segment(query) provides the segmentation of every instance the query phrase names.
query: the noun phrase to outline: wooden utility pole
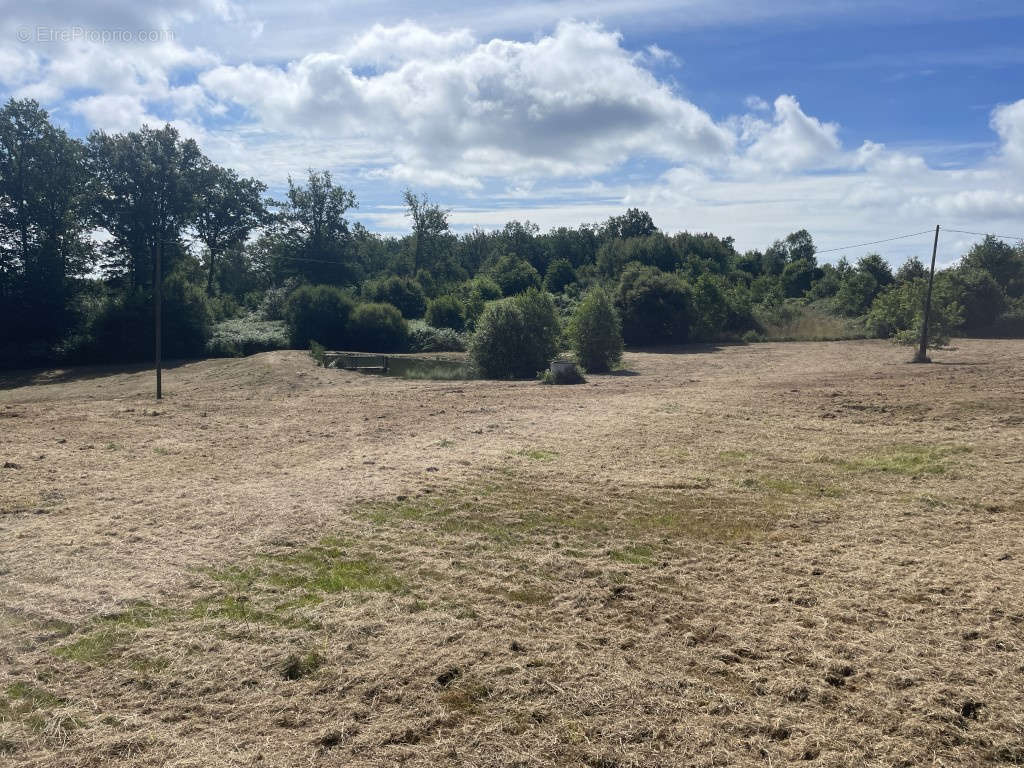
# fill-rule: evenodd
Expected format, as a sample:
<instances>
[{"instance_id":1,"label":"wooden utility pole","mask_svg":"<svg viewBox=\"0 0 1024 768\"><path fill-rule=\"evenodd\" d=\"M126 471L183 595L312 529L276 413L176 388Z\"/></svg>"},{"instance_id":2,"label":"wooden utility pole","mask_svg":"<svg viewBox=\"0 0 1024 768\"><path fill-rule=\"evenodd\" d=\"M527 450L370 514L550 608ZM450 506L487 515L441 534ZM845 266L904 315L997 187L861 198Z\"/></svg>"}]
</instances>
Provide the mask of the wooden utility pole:
<instances>
[{"instance_id":1,"label":"wooden utility pole","mask_svg":"<svg viewBox=\"0 0 1024 768\"><path fill-rule=\"evenodd\" d=\"M934 279L937 249L940 227L940 225L936 225L928 284L926 294L922 327L919 349L913 360L916 363L930 363L931 361L927 354L927 348L933 283Z\"/></svg>"},{"instance_id":2,"label":"wooden utility pole","mask_svg":"<svg viewBox=\"0 0 1024 768\"><path fill-rule=\"evenodd\" d=\"M162 373L161 345L162 335L161 327L162 315L162 268L161 264L162 248L162 243L159 243L155 251L154 300L155 344L156 395L156 399L162 399L162 383L161 379Z\"/></svg>"}]
</instances>

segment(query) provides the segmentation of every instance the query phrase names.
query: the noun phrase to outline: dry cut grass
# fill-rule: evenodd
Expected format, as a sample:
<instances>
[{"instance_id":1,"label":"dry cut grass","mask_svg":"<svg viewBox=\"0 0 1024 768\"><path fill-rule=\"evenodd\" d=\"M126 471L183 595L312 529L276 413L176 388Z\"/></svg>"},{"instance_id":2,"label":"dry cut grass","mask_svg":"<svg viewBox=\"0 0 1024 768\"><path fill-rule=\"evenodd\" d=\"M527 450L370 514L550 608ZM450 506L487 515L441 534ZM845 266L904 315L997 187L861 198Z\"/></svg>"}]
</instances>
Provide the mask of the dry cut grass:
<instances>
[{"instance_id":1,"label":"dry cut grass","mask_svg":"<svg viewBox=\"0 0 1024 768\"><path fill-rule=\"evenodd\" d=\"M1024 549L1022 342L964 341L930 367L905 365L903 351L878 342L771 345L626 355L630 375L592 376L585 387L554 388L525 383L409 381L319 369L303 354L286 352L184 365L167 372L167 400L154 406L145 372L73 371L14 376L0 393L0 745L0 763L18 766L409 765L540 766L1011 765L1024 763Z\"/></svg>"}]
</instances>

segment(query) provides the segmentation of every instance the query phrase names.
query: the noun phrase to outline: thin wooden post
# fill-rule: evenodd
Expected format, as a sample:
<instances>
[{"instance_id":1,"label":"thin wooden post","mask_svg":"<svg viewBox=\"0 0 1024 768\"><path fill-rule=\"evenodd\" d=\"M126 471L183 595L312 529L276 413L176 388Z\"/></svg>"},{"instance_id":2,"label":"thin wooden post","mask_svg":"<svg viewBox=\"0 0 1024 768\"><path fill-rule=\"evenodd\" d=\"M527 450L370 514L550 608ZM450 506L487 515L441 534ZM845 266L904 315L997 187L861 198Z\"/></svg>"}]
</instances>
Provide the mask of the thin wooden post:
<instances>
[{"instance_id":1,"label":"thin wooden post","mask_svg":"<svg viewBox=\"0 0 1024 768\"><path fill-rule=\"evenodd\" d=\"M932 293L934 279L937 249L940 229L940 225L936 225L928 284L926 294L920 342L918 351L914 358L913 362L920 363L930 363L931 361L927 354L927 348L931 307Z\"/></svg>"},{"instance_id":2,"label":"thin wooden post","mask_svg":"<svg viewBox=\"0 0 1024 768\"><path fill-rule=\"evenodd\" d=\"M162 399L162 332L161 328L162 322L162 270L161 263L162 243L157 245L155 260L154 295L155 347L156 391L156 399Z\"/></svg>"}]
</instances>

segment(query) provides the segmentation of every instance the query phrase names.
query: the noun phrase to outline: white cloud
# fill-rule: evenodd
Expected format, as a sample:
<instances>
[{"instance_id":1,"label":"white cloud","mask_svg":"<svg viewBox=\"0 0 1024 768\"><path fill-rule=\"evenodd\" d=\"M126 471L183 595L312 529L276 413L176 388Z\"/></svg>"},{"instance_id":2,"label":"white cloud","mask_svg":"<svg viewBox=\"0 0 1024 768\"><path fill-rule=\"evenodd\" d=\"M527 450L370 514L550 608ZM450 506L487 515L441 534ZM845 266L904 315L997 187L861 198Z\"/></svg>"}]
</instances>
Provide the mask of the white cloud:
<instances>
[{"instance_id":1,"label":"white cloud","mask_svg":"<svg viewBox=\"0 0 1024 768\"><path fill-rule=\"evenodd\" d=\"M352 66L369 66L379 70L393 68L411 60L441 61L466 52L476 44L470 31L465 29L456 30L448 34L439 34L408 20L394 26L387 27L376 23L370 30L359 36L345 50L344 55L347 63Z\"/></svg>"},{"instance_id":2,"label":"white cloud","mask_svg":"<svg viewBox=\"0 0 1024 768\"><path fill-rule=\"evenodd\" d=\"M752 168L761 168L789 173L801 170L834 167L841 163L840 142L838 138L838 126L833 123L825 123L804 113L795 97L781 94L774 102L774 116L772 124L758 120L749 120L744 123L742 136L753 142L746 148L745 159Z\"/></svg>"},{"instance_id":3,"label":"white cloud","mask_svg":"<svg viewBox=\"0 0 1024 768\"><path fill-rule=\"evenodd\" d=\"M144 123L154 126L162 125L163 121L147 113L139 97L123 94L108 94L87 97L74 101L71 106L72 111L83 116L95 128L109 132L122 132L136 129Z\"/></svg>"},{"instance_id":4,"label":"white cloud","mask_svg":"<svg viewBox=\"0 0 1024 768\"><path fill-rule=\"evenodd\" d=\"M1002 142L1002 154L1004 158L1019 168L1024 168L1024 98L1011 104L998 106L992 113L991 122L992 127L998 134Z\"/></svg>"},{"instance_id":5,"label":"white cloud","mask_svg":"<svg viewBox=\"0 0 1024 768\"><path fill-rule=\"evenodd\" d=\"M214 98L246 107L259 125L324 135L371 136L390 149L403 172L435 173L473 187L486 177L583 175L604 172L638 155L703 164L723 162L735 143L732 133L660 82L622 47L620 36L593 24L564 22L552 34L527 43L497 39L469 45L462 32L440 37L409 23L387 30L376 28L341 52L311 54L284 67L222 66L202 74L198 80ZM387 64L394 68L368 75L355 74L352 61L365 61L384 39L396 54Z\"/></svg>"},{"instance_id":6,"label":"white cloud","mask_svg":"<svg viewBox=\"0 0 1024 768\"><path fill-rule=\"evenodd\" d=\"M768 111L772 106L762 98L756 95L750 95L745 98L744 103L748 110L757 112Z\"/></svg>"}]
</instances>

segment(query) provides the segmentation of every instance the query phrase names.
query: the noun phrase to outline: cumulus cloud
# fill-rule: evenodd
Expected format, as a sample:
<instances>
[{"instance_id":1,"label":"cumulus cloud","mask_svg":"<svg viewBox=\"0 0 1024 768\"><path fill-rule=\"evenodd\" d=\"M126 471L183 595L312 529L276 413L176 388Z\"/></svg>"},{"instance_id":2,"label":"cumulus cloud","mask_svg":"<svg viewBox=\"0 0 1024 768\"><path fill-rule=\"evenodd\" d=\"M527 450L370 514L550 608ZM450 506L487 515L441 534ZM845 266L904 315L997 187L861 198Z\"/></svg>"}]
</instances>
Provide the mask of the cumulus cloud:
<instances>
[{"instance_id":1,"label":"cumulus cloud","mask_svg":"<svg viewBox=\"0 0 1024 768\"><path fill-rule=\"evenodd\" d=\"M245 107L256 120L277 130L287 125L309 132L371 136L392 148L404 168L428 171L442 168L474 185L479 178L506 175L579 175L605 172L637 154L702 164L720 161L731 151L735 137L700 108L678 96L643 67L622 47L620 36L593 24L564 22L551 34L529 43L498 39L470 44L462 33L439 37L408 23L389 30L375 28L343 52L311 54L284 67L222 66L202 74L199 81L215 98ZM396 52L384 71L357 75L352 61L367 61L383 40Z\"/></svg>"},{"instance_id":2,"label":"cumulus cloud","mask_svg":"<svg viewBox=\"0 0 1024 768\"><path fill-rule=\"evenodd\" d=\"M72 111L85 117L89 124L98 129L110 132L122 132L136 129L143 124L160 125L162 121L148 113L138 97L124 94L108 94L82 98L72 103Z\"/></svg>"},{"instance_id":3,"label":"cumulus cloud","mask_svg":"<svg viewBox=\"0 0 1024 768\"><path fill-rule=\"evenodd\" d=\"M1002 154L1004 158L1019 168L1024 168L1024 98L1011 104L998 106L993 112L991 118L991 125L1000 137L1002 144Z\"/></svg>"},{"instance_id":4,"label":"cumulus cloud","mask_svg":"<svg viewBox=\"0 0 1024 768\"><path fill-rule=\"evenodd\" d=\"M750 142L744 157L755 166L787 173L807 169L834 167L841 162L841 146L838 136L838 125L821 121L804 113L795 97L781 94L774 102L774 118L771 123L756 119L743 121L741 137Z\"/></svg>"},{"instance_id":5,"label":"cumulus cloud","mask_svg":"<svg viewBox=\"0 0 1024 768\"><path fill-rule=\"evenodd\" d=\"M475 44L474 36L466 29L456 30L446 34L439 34L408 20L394 26L376 24L367 32L357 37L343 52L348 65L372 67L378 69L394 68L406 62L414 60L441 61L469 51Z\"/></svg>"}]
</instances>

